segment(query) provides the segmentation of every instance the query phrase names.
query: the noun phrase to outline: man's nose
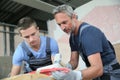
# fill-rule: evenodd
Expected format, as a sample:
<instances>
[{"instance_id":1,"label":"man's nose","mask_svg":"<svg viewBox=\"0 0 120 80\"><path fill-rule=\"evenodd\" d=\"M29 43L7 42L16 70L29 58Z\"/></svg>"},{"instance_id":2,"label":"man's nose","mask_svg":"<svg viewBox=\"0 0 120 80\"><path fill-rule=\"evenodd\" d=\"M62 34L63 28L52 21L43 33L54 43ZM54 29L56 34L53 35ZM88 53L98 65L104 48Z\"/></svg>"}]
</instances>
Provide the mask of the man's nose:
<instances>
[{"instance_id":1,"label":"man's nose","mask_svg":"<svg viewBox=\"0 0 120 80\"><path fill-rule=\"evenodd\" d=\"M64 30L65 28L65 26L61 24L61 29Z\"/></svg>"},{"instance_id":2,"label":"man's nose","mask_svg":"<svg viewBox=\"0 0 120 80\"><path fill-rule=\"evenodd\" d=\"M29 39L31 41L33 41L34 37L32 36L30 36Z\"/></svg>"}]
</instances>

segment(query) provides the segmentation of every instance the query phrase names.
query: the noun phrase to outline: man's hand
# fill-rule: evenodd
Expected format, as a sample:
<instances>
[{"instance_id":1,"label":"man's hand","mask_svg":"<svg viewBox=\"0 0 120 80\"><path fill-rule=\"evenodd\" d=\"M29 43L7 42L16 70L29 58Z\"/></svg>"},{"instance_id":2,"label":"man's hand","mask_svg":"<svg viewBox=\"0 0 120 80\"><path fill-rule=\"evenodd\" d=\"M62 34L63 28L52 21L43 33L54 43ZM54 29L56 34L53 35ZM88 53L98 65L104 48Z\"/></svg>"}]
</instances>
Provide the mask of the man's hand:
<instances>
[{"instance_id":1,"label":"man's hand","mask_svg":"<svg viewBox=\"0 0 120 80\"><path fill-rule=\"evenodd\" d=\"M70 70L68 72L58 71L56 71L52 72L53 79L54 78L57 80L82 80L82 76L81 71L77 71L73 70L74 71Z\"/></svg>"}]
</instances>

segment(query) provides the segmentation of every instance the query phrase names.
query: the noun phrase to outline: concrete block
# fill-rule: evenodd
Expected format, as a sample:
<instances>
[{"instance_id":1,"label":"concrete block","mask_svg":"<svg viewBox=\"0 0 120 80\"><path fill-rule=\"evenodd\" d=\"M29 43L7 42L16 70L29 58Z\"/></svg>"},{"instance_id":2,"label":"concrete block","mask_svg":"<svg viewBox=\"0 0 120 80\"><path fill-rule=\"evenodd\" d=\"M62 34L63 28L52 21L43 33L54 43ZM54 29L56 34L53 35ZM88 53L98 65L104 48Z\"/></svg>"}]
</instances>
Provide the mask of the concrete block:
<instances>
[{"instance_id":1,"label":"concrete block","mask_svg":"<svg viewBox=\"0 0 120 80\"><path fill-rule=\"evenodd\" d=\"M0 56L0 79L3 78L7 77L11 70L12 64L12 57L10 56Z\"/></svg>"}]
</instances>

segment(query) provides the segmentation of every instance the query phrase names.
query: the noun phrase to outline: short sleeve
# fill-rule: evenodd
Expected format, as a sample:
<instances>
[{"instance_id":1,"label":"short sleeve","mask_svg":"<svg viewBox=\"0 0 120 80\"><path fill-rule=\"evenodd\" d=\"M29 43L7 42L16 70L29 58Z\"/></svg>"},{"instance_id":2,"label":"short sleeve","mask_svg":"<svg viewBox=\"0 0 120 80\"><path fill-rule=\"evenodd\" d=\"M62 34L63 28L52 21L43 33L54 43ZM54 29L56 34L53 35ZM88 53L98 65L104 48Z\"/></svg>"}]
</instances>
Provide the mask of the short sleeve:
<instances>
[{"instance_id":1,"label":"short sleeve","mask_svg":"<svg viewBox=\"0 0 120 80\"><path fill-rule=\"evenodd\" d=\"M58 53L59 53L59 50L58 45L56 40L52 38L50 38L50 44L51 52L52 56L53 56Z\"/></svg>"},{"instance_id":2,"label":"short sleeve","mask_svg":"<svg viewBox=\"0 0 120 80\"><path fill-rule=\"evenodd\" d=\"M78 51L78 46L74 43L76 43L74 39L73 39L71 35L69 40L71 51Z\"/></svg>"},{"instance_id":3,"label":"short sleeve","mask_svg":"<svg viewBox=\"0 0 120 80\"><path fill-rule=\"evenodd\" d=\"M19 44L15 51L13 55L12 64L14 65L21 66L22 64L24 53L22 48Z\"/></svg>"},{"instance_id":4,"label":"short sleeve","mask_svg":"<svg viewBox=\"0 0 120 80\"><path fill-rule=\"evenodd\" d=\"M98 29L94 27L88 27L90 28L83 31L82 40L82 46L84 47L86 55L88 56L97 52L102 52L103 48L102 50L102 32Z\"/></svg>"}]
</instances>

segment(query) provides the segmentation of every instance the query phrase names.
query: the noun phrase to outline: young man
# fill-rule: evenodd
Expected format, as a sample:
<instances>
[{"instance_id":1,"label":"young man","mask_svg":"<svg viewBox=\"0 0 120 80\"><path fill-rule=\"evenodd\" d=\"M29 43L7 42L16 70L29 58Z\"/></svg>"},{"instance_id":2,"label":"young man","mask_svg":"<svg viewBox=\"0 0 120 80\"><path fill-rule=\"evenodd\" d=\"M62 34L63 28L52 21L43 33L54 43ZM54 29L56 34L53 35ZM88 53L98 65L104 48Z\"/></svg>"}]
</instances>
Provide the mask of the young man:
<instances>
[{"instance_id":1,"label":"young man","mask_svg":"<svg viewBox=\"0 0 120 80\"><path fill-rule=\"evenodd\" d=\"M10 76L18 75L19 74L21 70L22 63L24 60L26 72L27 73L31 71L35 70L40 67L46 66L52 64L52 62L54 58L55 54L59 53L58 45L56 41L54 39L43 36L40 36L39 33L39 28L34 20L29 17L25 17L21 19L20 19L18 23L19 33L21 37L23 40L24 41L20 43L16 49L13 55L13 60L12 62L13 64ZM47 40L49 41L46 41Z\"/></svg>"},{"instance_id":2,"label":"young man","mask_svg":"<svg viewBox=\"0 0 120 80\"><path fill-rule=\"evenodd\" d=\"M59 71L52 72L52 74L55 79L66 80L92 80L90 79L97 80L120 80L120 66L116 59L115 53L113 49L111 48L109 43L104 34L101 30L95 27L94 26L84 22L80 21L77 20L77 16L74 12L72 8L68 5L62 5L57 7L53 10L53 14L57 24L59 25L62 30L68 34L70 34L70 39L69 39L71 50L71 58L69 62L69 66L71 66L71 69L75 69L78 65L79 60L79 56L80 54L82 58L86 64L87 68L80 71L74 70L73 71L71 70L67 73L66 73Z\"/></svg>"}]
</instances>

